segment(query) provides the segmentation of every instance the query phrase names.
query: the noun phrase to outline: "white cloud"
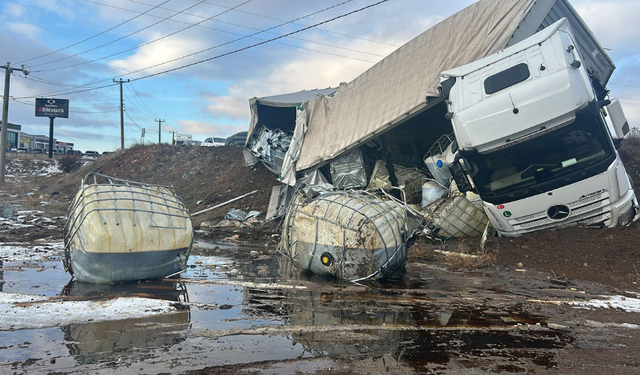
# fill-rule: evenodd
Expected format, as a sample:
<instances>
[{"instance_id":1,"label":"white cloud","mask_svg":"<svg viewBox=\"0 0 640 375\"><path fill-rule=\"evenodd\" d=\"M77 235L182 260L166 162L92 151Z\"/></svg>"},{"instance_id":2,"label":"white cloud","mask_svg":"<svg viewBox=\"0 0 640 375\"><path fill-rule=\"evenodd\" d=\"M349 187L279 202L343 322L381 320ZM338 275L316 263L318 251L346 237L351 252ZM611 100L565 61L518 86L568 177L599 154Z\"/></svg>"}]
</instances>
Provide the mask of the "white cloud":
<instances>
[{"instance_id":1,"label":"white cloud","mask_svg":"<svg viewBox=\"0 0 640 375\"><path fill-rule=\"evenodd\" d=\"M42 30L37 26L31 24L18 22L5 22L5 27L14 33L22 35L32 39L37 39L42 35Z\"/></svg>"},{"instance_id":2,"label":"white cloud","mask_svg":"<svg viewBox=\"0 0 640 375\"><path fill-rule=\"evenodd\" d=\"M7 3L5 6L4 10L2 13L3 16L8 16L12 18L22 17L21 16L26 13L26 8L23 6L19 4L15 3Z\"/></svg>"},{"instance_id":3,"label":"white cloud","mask_svg":"<svg viewBox=\"0 0 640 375\"><path fill-rule=\"evenodd\" d=\"M253 77L249 79L239 80L230 85L225 96L208 97L206 98L211 104L206 107L207 111L215 116L225 116L232 119L241 119L248 122L250 116L248 100L253 97L260 97L288 93L308 89L335 87L344 81L350 81L368 69L372 63L326 55L305 51L301 51L292 58L282 62L272 68L270 73L264 77L259 79ZM391 52L394 48L390 46L380 46L378 50L383 54ZM348 47L356 49L366 42L354 41ZM381 58L371 58L376 61Z\"/></svg>"},{"instance_id":4,"label":"white cloud","mask_svg":"<svg viewBox=\"0 0 640 375\"><path fill-rule=\"evenodd\" d=\"M110 61L109 66L118 70L123 73L140 70L161 63L175 59L200 50L204 49L202 41L178 36L173 36L154 43L146 45L138 49L135 54L124 59ZM186 64L195 58L188 58L163 65L159 67L145 70L146 73L151 73L161 71ZM157 39L158 35L149 39Z\"/></svg>"},{"instance_id":5,"label":"white cloud","mask_svg":"<svg viewBox=\"0 0 640 375\"><path fill-rule=\"evenodd\" d=\"M206 110L215 116L226 117L235 120L249 120L249 111L248 98L242 94L236 97L230 96L211 97L207 99L212 103L206 107Z\"/></svg>"}]
</instances>

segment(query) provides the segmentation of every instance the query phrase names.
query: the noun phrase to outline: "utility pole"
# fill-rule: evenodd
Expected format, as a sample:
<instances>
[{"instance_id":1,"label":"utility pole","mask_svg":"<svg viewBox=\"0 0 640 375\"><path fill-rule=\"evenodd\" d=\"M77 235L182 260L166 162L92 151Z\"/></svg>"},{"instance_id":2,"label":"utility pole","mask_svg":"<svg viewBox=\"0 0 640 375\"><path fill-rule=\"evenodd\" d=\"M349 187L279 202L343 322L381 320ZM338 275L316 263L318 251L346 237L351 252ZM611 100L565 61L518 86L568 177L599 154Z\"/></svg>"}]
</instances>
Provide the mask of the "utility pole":
<instances>
[{"instance_id":1,"label":"utility pole","mask_svg":"<svg viewBox=\"0 0 640 375\"><path fill-rule=\"evenodd\" d=\"M158 122L158 130L159 128L158 135L158 142L160 145L161 141L161 123L166 121L164 120L158 119L154 120Z\"/></svg>"},{"instance_id":2,"label":"utility pole","mask_svg":"<svg viewBox=\"0 0 640 375\"><path fill-rule=\"evenodd\" d=\"M121 79L120 78L117 82L114 78L113 81L115 83L119 83L120 89L120 107L121 139L121 149L125 149L124 136L124 110L123 95L123 91L122 84L125 83L129 83L130 81L128 78L125 82Z\"/></svg>"},{"instance_id":3,"label":"utility pole","mask_svg":"<svg viewBox=\"0 0 640 375\"><path fill-rule=\"evenodd\" d=\"M21 71L25 76L29 73L22 64L20 69L12 68L10 66L10 61L4 66L0 66L0 68L5 69L4 91L2 115L2 122L0 134L0 184L3 184L5 180L5 167L6 161L5 161L7 141L8 115L9 94L10 80L10 75L15 71Z\"/></svg>"},{"instance_id":4,"label":"utility pole","mask_svg":"<svg viewBox=\"0 0 640 375\"><path fill-rule=\"evenodd\" d=\"M172 145L175 145L175 133L176 135L177 131L172 131L169 133L172 133Z\"/></svg>"}]
</instances>

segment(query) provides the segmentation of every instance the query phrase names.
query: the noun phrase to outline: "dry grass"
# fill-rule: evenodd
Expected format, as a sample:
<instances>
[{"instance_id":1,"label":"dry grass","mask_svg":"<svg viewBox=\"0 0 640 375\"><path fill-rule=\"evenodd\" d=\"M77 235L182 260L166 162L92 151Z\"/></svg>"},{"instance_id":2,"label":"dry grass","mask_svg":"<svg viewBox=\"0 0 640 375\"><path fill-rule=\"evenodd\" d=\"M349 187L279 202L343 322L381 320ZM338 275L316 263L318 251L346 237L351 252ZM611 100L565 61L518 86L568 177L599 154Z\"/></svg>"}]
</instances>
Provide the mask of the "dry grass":
<instances>
[{"instance_id":1,"label":"dry grass","mask_svg":"<svg viewBox=\"0 0 640 375\"><path fill-rule=\"evenodd\" d=\"M419 237L416 242L411 246L408 257L409 262L423 262L440 265L445 267L451 271L472 271L495 263L498 249L498 242L492 239L488 240L483 250L480 244L480 237L467 238L450 241L445 244L441 243L432 242L423 237Z\"/></svg>"},{"instance_id":2,"label":"dry grass","mask_svg":"<svg viewBox=\"0 0 640 375\"><path fill-rule=\"evenodd\" d=\"M480 248L480 242L478 238L474 238L474 239L462 240L452 250L445 252L437 252L443 257L442 262L449 271L472 271L495 263L496 257L497 249L490 249L491 246L487 246L483 249Z\"/></svg>"}]
</instances>

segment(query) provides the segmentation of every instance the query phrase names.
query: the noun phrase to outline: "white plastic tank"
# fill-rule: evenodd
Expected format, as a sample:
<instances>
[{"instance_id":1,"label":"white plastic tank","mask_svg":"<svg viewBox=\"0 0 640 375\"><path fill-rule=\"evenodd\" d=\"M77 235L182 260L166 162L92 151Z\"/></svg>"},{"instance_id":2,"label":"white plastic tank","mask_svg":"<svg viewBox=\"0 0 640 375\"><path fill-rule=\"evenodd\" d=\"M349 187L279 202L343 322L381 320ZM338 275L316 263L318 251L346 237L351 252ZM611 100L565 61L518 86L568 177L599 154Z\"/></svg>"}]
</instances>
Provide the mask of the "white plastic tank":
<instances>
[{"instance_id":1,"label":"white plastic tank","mask_svg":"<svg viewBox=\"0 0 640 375\"><path fill-rule=\"evenodd\" d=\"M443 186L447 187L452 176L450 171L448 165L446 165L442 154L436 154L425 159L425 163L429 171L435 180Z\"/></svg>"},{"instance_id":2,"label":"white plastic tank","mask_svg":"<svg viewBox=\"0 0 640 375\"><path fill-rule=\"evenodd\" d=\"M425 207L429 204L444 196L446 189L442 185L435 181L428 180L423 183L422 188L422 198L421 207Z\"/></svg>"}]
</instances>

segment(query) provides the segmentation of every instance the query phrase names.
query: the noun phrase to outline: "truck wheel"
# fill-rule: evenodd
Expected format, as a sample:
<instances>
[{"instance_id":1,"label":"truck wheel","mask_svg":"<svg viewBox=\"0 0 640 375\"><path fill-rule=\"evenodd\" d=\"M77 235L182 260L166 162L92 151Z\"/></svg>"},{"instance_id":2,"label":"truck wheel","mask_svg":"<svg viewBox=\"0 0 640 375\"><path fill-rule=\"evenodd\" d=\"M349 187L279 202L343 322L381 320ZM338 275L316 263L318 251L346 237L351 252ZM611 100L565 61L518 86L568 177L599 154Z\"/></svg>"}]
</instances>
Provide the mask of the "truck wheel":
<instances>
[{"instance_id":1,"label":"truck wheel","mask_svg":"<svg viewBox=\"0 0 640 375\"><path fill-rule=\"evenodd\" d=\"M234 142L230 142L226 145L229 146L235 146L235 143Z\"/></svg>"}]
</instances>

